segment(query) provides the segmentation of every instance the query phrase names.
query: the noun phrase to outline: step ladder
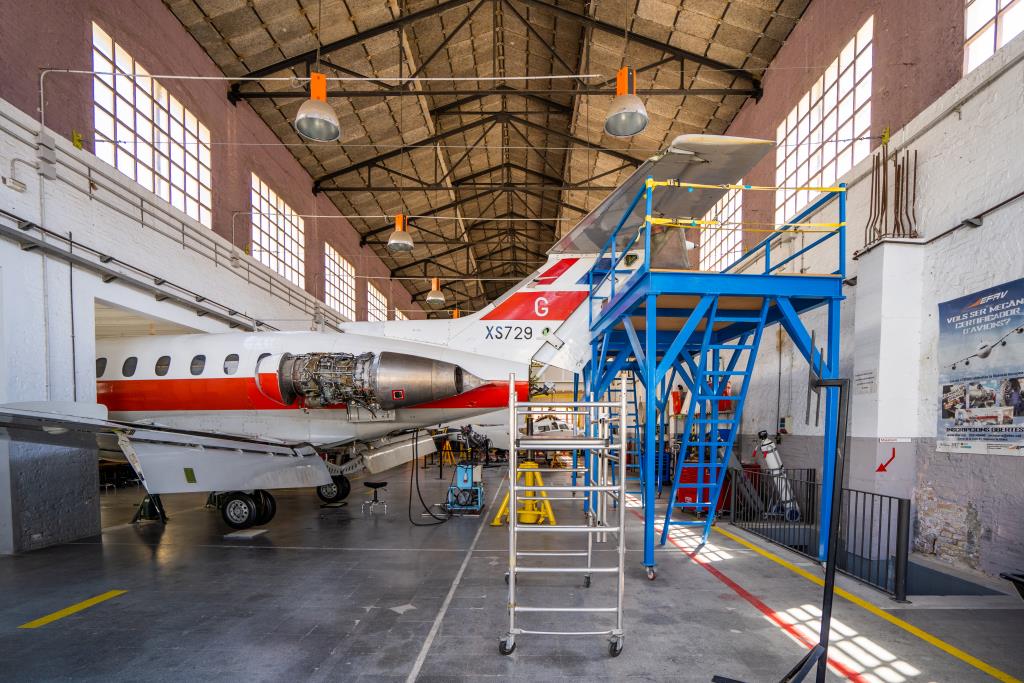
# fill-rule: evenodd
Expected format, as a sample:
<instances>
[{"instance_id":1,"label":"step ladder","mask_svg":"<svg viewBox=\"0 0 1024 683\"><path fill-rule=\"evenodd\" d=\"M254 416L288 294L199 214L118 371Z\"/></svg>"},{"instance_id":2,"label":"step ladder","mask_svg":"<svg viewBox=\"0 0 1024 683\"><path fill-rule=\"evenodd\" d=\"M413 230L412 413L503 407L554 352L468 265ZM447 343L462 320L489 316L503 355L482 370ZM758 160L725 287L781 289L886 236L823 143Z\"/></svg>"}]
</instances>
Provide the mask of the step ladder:
<instances>
[{"instance_id":1,"label":"step ladder","mask_svg":"<svg viewBox=\"0 0 1024 683\"><path fill-rule=\"evenodd\" d=\"M622 467L627 487L636 484L636 489L626 488L626 494L637 496L642 502L643 498L643 469L641 464L640 447L642 443L641 421L639 414L639 403L637 387L638 380L632 371L623 371L609 389L607 395L609 401L618 402L621 394L625 392L626 402L626 441L627 445L625 463ZM617 481L618 473L618 463L613 463L612 472L613 482Z\"/></svg>"},{"instance_id":2,"label":"step ladder","mask_svg":"<svg viewBox=\"0 0 1024 683\"><path fill-rule=\"evenodd\" d=\"M768 311L769 300L766 296L759 311L719 311L717 296L708 311L699 351L694 360L687 359L693 374L693 385L680 449L660 541L665 546L671 526L686 526L702 528L701 545L706 542L714 521L720 494L739 427L742 410ZM715 323L753 323L753 328L733 340L717 341L714 334ZM681 520L672 519L675 510L687 511L705 518ZM739 379L739 387L733 392L728 392L727 387L732 379ZM693 491L692 500L680 501L680 491ZM720 411L720 402L730 402L731 410ZM684 481L684 472L693 474ZM691 451L695 451L696 460L692 460Z\"/></svg>"},{"instance_id":3,"label":"step ladder","mask_svg":"<svg viewBox=\"0 0 1024 683\"><path fill-rule=\"evenodd\" d=\"M509 378L509 424L511 437L508 474L509 490L508 510L517 511L522 497L544 497L548 501L573 501L571 493L584 492L590 504L583 525L555 525L523 524L516 513L509 515L508 584L508 631L499 643L499 653L507 656L515 650L517 637L526 634L608 636L609 654L614 657L622 653L624 638L623 618L625 537L625 478L612 484L611 469L626 452L626 395L620 390L619 401L547 402L519 402L516 393L516 379L513 373ZM525 575L583 575L584 588L590 588L593 574L613 576L615 583L615 604L587 607L521 603L519 582ZM536 451L574 450L590 453L582 466L572 468L583 470L586 484L554 483L544 485L519 483L523 472L568 472L563 468L540 468L528 458L520 464L520 455L529 458ZM585 429L571 436L556 434L517 435L516 427L522 415L559 408L572 416L585 416ZM539 615L552 613L593 614L615 615L612 628L568 631L551 628L521 628L518 621L523 614ZM617 562L609 566L593 566L593 544L607 541L609 535L615 535ZM537 539L538 533L547 548L561 540L585 537L585 548L568 546L558 550L523 547L529 539ZM546 558L558 558L560 567L533 562ZM584 558L584 564L576 564L567 558ZM612 501L618 505L614 515L609 515Z\"/></svg>"}]
</instances>

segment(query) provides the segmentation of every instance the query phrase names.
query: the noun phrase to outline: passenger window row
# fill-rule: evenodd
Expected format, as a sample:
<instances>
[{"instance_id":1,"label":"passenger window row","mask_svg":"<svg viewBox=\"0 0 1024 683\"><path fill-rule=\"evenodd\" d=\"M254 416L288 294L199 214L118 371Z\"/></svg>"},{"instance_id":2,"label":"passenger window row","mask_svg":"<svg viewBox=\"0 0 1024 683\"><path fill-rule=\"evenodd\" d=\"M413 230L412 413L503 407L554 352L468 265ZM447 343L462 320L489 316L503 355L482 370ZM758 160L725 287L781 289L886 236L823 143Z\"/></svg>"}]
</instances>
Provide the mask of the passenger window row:
<instances>
[{"instance_id":1,"label":"passenger window row","mask_svg":"<svg viewBox=\"0 0 1024 683\"><path fill-rule=\"evenodd\" d=\"M235 375L239 369L240 358L238 354L233 353L227 355L223 362L223 372L227 375ZM199 354L193 357L190 363L190 373L194 376L202 375L206 366L206 355ZM162 355L155 361L154 372L159 377L166 376L169 371L171 359L170 355ZM125 359L122 365L122 376L127 378L135 375L138 367L138 357L132 356ZM102 378L107 368L108 362L106 357L98 357L96 361L96 378ZM257 363L266 357L271 354L261 354Z\"/></svg>"}]
</instances>

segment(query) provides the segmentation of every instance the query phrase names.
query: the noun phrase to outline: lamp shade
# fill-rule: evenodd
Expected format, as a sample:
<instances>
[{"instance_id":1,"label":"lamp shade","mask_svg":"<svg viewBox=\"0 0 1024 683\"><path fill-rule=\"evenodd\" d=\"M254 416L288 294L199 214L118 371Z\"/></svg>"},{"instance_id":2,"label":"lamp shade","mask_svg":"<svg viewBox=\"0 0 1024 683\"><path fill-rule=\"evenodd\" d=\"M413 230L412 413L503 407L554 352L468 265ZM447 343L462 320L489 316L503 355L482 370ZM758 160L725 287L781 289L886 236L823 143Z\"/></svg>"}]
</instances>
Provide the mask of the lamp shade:
<instances>
[{"instance_id":1,"label":"lamp shade","mask_svg":"<svg viewBox=\"0 0 1024 683\"><path fill-rule=\"evenodd\" d=\"M331 142L340 139L340 125L336 113L326 100L326 78L324 74L313 72L310 75L310 98L300 106L294 124L297 132L302 136L308 139L320 142Z\"/></svg>"},{"instance_id":2,"label":"lamp shade","mask_svg":"<svg viewBox=\"0 0 1024 683\"><path fill-rule=\"evenodd\" d=\"M393 253L411 252L414 246L414 242L407 228L406 217L402 213L395 215L395 228L389 237L387 244L387 249Z\"/></svg>"},{"instance_id":3,"label":"lamp shade","mask_svg":"<svg viewBox=\"0 0 1024 683\"><path fill-rule=\"evenodd\" d=\"M431 279L431 290L425 295L425 303L433 307L438 308L444 306L445 302L445 296L440 287L440 279L436 277Z\"/></svg>"},{"instance_id":4,"label":"lamp shade","mask_svg":"<svg viewBox=\"0 0 1024 683\"><path fill-rule=\"evenodd\" d=\"M609 107L605 122L605 132L614 137L628 137L642 132L647 126L649 119L646 109L641 100L635 93L635 71L629 67L624 67L617 72L616 83L616 96Z\"/></svg>"}]
</instances>

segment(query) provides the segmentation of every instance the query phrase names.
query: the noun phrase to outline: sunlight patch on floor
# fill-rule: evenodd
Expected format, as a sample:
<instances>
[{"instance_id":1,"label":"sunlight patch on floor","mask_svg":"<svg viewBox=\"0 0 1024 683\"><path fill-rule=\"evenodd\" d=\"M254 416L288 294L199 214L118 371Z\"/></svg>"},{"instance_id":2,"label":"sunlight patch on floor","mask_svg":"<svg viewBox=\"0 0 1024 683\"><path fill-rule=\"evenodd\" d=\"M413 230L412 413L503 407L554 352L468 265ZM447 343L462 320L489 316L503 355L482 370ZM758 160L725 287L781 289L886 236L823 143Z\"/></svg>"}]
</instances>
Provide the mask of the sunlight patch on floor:
<instances>
[{"instance_id":1,"label":"sunlight patch on floor","mask_svg":"<svg viewBox=\"0 0 1024 683\"><path fill-rule=\"evenodd\" d=\"M921 674L921 672L886 649L833 617L831 624L829 658L856 673L872 683L902 683ZM776 612L775 617L790 625L802 636L812 642L817 642L820 629L821 610L813 605L805 604L800 606Z\"/></svg>"},{"instance_id":2,"label":"sunlight patch on floor","mask_svg":"<svg viewBox=\"0 0 1024 683\"><path fill-rule=\"evenodd\" d=\"M688 553L695 553L696 560L706 562L715 562L735 558L732 554L722 547L716 545L710 541L702 546L700 545L702 534L697 527L692 528L682 527L672 527L669 531L669 537L679 548ZM660 537L663 525L655 525L655 531L656 537Z\"/></svg>"}]
</instances>

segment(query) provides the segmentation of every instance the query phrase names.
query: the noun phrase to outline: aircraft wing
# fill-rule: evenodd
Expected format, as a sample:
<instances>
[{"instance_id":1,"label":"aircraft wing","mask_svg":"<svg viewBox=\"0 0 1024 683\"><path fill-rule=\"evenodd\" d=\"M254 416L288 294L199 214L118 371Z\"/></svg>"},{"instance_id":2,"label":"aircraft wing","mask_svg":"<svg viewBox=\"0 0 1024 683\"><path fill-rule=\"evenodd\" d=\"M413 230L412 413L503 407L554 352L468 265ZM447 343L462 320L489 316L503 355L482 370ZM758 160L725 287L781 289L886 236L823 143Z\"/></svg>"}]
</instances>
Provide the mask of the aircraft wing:
<instances>
[{"instance_id":1,"label":"aircraft wing","mask_svg":"<svg viewBox=\"0 0 1024 683\"><path fill-rule=\"evenodd\" d=\"M627 180L614 190L570 232L552 247L550 253L596 254L602 250L632 201L641 190L649 176L657 180L672 179L711 185L736 183L774 147L774 142L758 139L711 135L679 135L667 149L641 164ZM699 218L705 215L728 190L722 189L703 189L693 192L655 192L652 215L675 218ZM645 205L640 201L626 222L627 227L639 225L645 217ZM621 230L621 247L633 236L630 230Z\"/></svg>"},{"instance_id":2,"label":"aircraft wing","mask_svg":"<svg viewBox=\"0 0 1024 683\"><path fill-rule=\"evenodd\" d=\"M0 406L0 427L22 434L22 438L59 444L63 439L80 445L83 435L94 437L100 457L129 462L147 491L151 494L312 487L332 483L326 464L310 444L292 444L206 432L195 432L155 426L143 426L112 421L98 417L96 411L82 411L73 404L34 404L30 407Z\"/></svg>"}]
</instances>

